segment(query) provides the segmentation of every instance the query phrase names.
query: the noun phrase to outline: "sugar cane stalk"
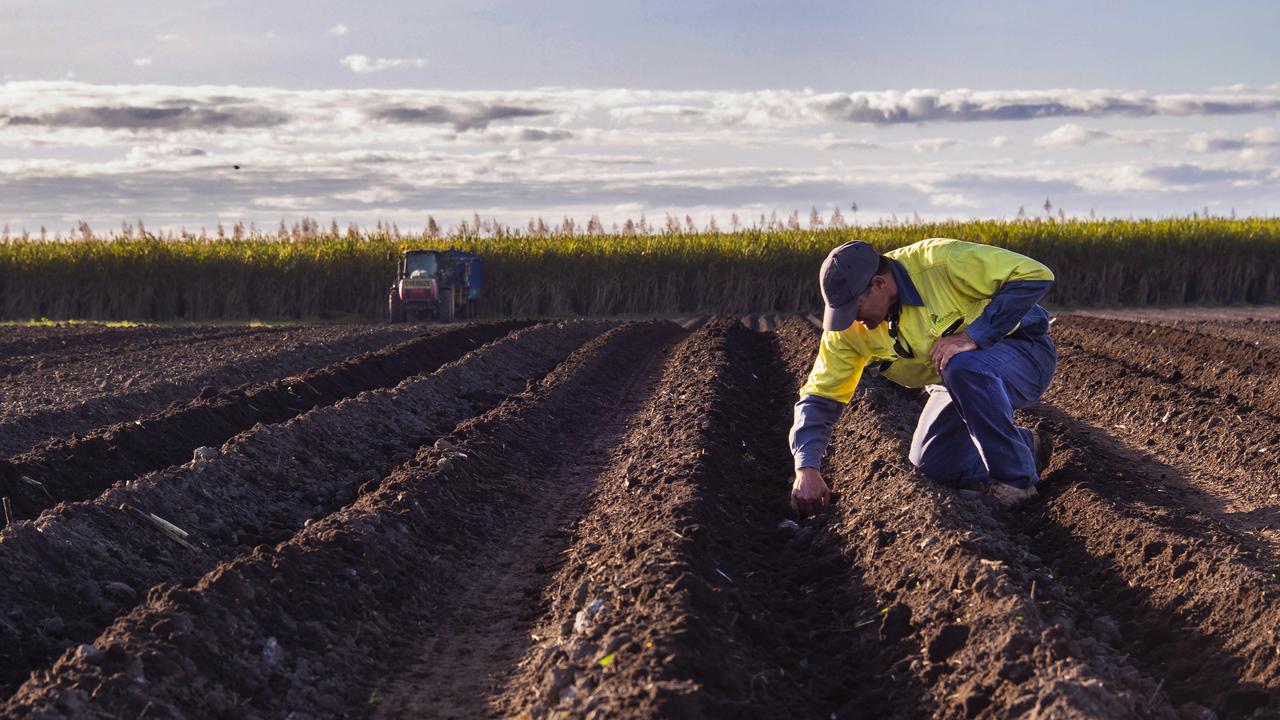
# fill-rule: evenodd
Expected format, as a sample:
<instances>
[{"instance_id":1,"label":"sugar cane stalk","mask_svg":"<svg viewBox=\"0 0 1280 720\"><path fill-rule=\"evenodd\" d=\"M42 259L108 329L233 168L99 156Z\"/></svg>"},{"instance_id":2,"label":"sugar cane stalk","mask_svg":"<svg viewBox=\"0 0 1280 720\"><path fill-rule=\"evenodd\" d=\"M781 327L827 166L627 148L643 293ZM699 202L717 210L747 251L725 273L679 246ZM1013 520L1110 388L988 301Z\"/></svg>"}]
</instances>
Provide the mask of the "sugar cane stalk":
<instances>
[{"instance_id":1,"label":"sugar cane stalk","mask_svg":"<svg viewBox=\"0 0 1280 720\"><path fill-rule=\"evenodd\" d=\"M189 534L180 528L152 514L144 512L126 503L121 505L120 509L133 517L157 530L185 548L194 552L198 552L197 548L185 539Z\"/></svg>"}]
</instances>

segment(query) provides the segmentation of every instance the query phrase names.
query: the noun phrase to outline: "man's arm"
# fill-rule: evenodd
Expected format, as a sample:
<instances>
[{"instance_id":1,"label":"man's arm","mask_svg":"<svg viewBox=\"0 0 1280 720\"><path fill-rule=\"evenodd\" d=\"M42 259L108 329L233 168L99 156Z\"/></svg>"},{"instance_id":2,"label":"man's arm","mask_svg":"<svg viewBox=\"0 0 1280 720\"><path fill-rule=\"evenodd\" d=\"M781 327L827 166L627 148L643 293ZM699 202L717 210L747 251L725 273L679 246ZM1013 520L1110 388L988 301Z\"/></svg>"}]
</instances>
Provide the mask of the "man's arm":
<instances>
[{"instance_id":1,"label":"man's arm","mask_svg":"<svg viewBox=\"0 0 1280 720\"><path fill-rule=\"evenodd\" d=\"M845 405L830 398L814 395L801 396L794 408L794 420L789 436L790 447L794 458L794 465L797 470L805 467L820 468L821 459L829 443L833 428L843 411Z\"/></svg>"},{"instance_id":2,"label":"man's arm","mask_svg":"<svg viewBox=\"0 0 1280 720\"><path fill-rule=\"evenodd\" d=\"M1013 331L1022 320L1048 291L1053 284L1053 280L1020 280L1006 282L996 293L979 318L969 325L964 332L981 348L988 348Z\"/></svg>"},{"instance_id":3,"label":"man's arm","mask_svg":"<svg viewBox=\"0 0 1280 720\"><path fill-rule=\"evenodd\" d=\"M831 431L843 408L850 400L859 382L866 363L865 357L838 332L824 332L814 365L805 384L800 390L800 400L795 404L794 420L789 439L796 467L817 467L829 441Z\"/></svg>"},{"instance_id":4,"label":"man's arm","mask_svg":"<svg viewBox=\"0 0 1280 720\"><path fill-rule=\"evenodd\" d=\"M796 474L791 497L793 509L802 516L813 515L825 508L830 498L829 489L819 472L821 458L829 442L833 427L857 386L866 362L865 358L851 347L839 333L826 332L808 380L800 391L801 397L795 406L794 422L789 435L789 442L795 461Z\"/></svg>"},{"instance_id":5,"label":"man's arm","mask_svg":"<svg viewBox=\"0 0 1280 720\"><path fill-rule=\"evenodd\" d=\"M958 285L975 298L990 297L990 301L979 318L968 326L964 332L981 348L990 347L1011 332L1052 286L1054 279L1052 271L1040 262L1009 250L995 246L958 242L953 247L947 264Z\"/></svg>"}]
</instances>

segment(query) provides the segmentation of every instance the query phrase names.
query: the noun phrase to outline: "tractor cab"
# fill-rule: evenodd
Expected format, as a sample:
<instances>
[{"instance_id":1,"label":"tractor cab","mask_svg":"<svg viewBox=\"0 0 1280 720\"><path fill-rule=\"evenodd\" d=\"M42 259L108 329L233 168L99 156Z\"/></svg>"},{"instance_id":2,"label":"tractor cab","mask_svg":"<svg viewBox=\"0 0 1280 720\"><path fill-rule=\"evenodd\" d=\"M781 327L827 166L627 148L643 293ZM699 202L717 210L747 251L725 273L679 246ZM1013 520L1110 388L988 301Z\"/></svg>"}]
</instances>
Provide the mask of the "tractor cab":
<instances>
[{"instance_id":1,"label":"tractor cab","mask_svg":"<svg viewBox=\"0 0 1280 720\"><path fill-rule=\"evenodd\" d=\"M441 322L452 322L458 317L468 319L476 317L483 277L482 260L479 256L451 249L442 251L426 250L406 250L398 260L396 281L389 290L388 301L389 318L391 322L402 322L410 316L419 319L429 318Z\"/></svg>"},{"instance_id":2,"label":"tractor cab","mask_svg":"<svg viewBox=\"0 0 1280 720\"><path fill-rule=\"evenodd\" d=\"M439 265L437 253L433 251L409 251L402 255L400 275L404 278L415 279L429 278L436 275Z\"/></svg>"}]
</instances>

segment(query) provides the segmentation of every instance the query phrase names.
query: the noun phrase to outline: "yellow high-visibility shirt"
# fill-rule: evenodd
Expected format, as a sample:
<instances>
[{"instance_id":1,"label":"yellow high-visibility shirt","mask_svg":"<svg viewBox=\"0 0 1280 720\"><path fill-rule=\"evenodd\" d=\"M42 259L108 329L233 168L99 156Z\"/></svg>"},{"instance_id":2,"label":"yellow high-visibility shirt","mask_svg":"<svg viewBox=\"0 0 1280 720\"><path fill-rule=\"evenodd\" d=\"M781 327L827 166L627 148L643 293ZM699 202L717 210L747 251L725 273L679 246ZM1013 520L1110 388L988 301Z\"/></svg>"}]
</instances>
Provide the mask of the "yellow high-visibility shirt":
<instances>
[{"instance_id":1,"label":"yellow high-visibility shirt","mask_svg":"<svg viewBox=\"0 0 1280 720\"><path fill-rule=\"evenodd\" d=\"M884 377L912 389L942 382L929 356L933 344L940 336L964 331L982 315L984 309L1005 283L1017 281L1054 281L1053 271L1040 262L1004 248L944 238L930 238L884 254L900 263L919 297L904 297L904 288L899 287L898 348L889 333L887 320L871 331L858 321L843 331L824 331L816 362L800 394L820 396L848 404L868 363L893 362L883 372Z\"/></svg>"}]
</instances>

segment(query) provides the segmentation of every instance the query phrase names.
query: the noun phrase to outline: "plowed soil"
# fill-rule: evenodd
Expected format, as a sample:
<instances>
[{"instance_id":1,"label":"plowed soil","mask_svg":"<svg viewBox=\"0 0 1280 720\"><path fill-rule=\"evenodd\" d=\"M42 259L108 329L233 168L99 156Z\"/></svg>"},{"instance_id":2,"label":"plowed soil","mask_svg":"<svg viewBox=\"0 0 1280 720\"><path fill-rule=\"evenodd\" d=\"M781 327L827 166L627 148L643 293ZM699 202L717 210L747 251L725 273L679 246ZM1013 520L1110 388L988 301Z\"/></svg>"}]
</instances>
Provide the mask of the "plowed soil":
<instances>
[{"instance_id":1,"label":"plowed soil","mask_svg":"<svg viewBox=\"0 0 1280 720\"><path fill-rule=\"evenodd\" d=\"M29 451L0 461L0 491L12 498L14 511L20 518L33 515L56 502L90 499L116 480L122 480L189 460L197 448L220 445L232 436L258 423L273 424L368 389L393 386L402 380L422 372L427 372L527 323L508 323L463 326L439 331L377 351L348 358L333 365L257 385L248 385L220 392L208 388L190 403L174 404L161 412L65 439L51 440Z\"/></svg>"},{"instance_id":2,"label":"plowed soil","mask_svg":"<svg viewBox=\"0 0 1280 720\"><path fill-rule=\"evenodd\" d=\"M688 717L1254 719L1280 717L1280 494L1277 336L1241 339L1276 325L1206 320L1176 327L1082 316L1061 317L1052 328L1062 354L1058 375L1042 403L1018 414L1055 435L1058 447L1036 500L1010 511L927 482L905 460L922 397L868 375L838 424L823 469L836 497L832 510L811 519L789 515L791 407L820 339L811 318L751 316L660 322L460 325L378 349L238 390L223 383L188 403L64 434L8 461L3 477L19 518L0 537L0 679L5 717L260 718ZM3 352L32 356L58 349L31 333L0 343Z\"/></svg>"},{"instance_id":3,"label":"plowed soil","mask_svg":"<svg viewBox=\"0 0 1280 720\"><path fill-rule=\"evenodd\" d=\"M283 377L436 330L430 326L326 325L273 328L110 328L93 325L57 325L50 327L0 327L0 458L25 451L41 441L129 420L161 411L171 403L190 401L206 389L219 390Z\"/></svg>"}]
</instances>

